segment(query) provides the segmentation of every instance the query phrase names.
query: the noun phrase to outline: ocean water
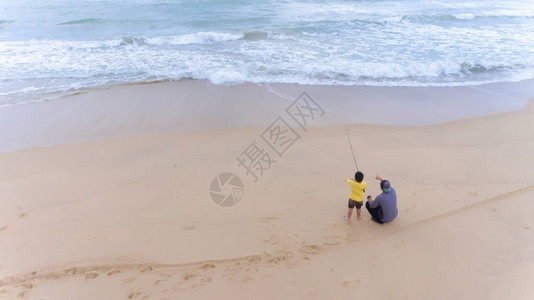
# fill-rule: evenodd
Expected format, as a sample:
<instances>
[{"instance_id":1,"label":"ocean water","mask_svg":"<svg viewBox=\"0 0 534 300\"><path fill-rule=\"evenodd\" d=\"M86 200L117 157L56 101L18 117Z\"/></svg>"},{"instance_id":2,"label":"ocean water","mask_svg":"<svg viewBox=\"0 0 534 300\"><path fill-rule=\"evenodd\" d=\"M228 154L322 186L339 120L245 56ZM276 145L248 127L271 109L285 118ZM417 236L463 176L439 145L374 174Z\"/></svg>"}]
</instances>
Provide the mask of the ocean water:
<instances>
[{"instance_id":1,"label":"ocean water","mask_svg":"<svg viewBox=\"0 0 534 300\"><path fill-rule=\"evenodd\" d=\"M217 84L234 84L244 82L276 82L312 84L394 86L455 86L524 80L534 77L534 1L437 1L415 0L394 1L362 0L307 1L277 0L253 1L240 0L168 1L132 0L114 1L80 0L65 1L53 0L0 0L0 106L13 105L41 100L87 88L125 83L189 78L209 80Z\"/></svg>"}]
</instances>

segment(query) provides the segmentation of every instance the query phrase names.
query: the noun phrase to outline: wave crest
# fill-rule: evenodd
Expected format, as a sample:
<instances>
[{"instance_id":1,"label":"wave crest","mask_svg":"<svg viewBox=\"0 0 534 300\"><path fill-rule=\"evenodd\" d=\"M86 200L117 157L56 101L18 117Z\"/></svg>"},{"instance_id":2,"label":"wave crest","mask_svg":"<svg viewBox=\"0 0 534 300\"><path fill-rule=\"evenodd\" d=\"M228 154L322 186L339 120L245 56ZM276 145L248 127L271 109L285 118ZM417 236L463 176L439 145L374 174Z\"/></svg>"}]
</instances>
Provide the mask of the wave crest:
<instances>
[{"instance_id":1,"label":"wave crest","mask_svg":"<svg viewBox=\"0 0 534 300\"><path fill-rule=\"evenodd\" d=\"M172 45L206 44L236 40L243 38L245 36L242 34L236 34L220 32L197 32L199 33L181 35L177 36L169 36L149 38L147 40L150 44L159 45L165 44Z\"/></svg>"}]
</instances>

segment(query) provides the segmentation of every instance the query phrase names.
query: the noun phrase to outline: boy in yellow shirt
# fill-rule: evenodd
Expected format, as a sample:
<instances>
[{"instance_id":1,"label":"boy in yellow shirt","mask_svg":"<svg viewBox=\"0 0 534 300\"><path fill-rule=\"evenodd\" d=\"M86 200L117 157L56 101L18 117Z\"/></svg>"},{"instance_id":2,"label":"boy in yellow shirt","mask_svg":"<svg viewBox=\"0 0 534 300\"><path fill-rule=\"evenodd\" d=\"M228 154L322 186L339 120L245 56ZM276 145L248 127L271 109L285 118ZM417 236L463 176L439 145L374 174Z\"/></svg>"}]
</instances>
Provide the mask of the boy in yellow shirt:
<instances>
[{"instance_id":1,"label":"boy in yellow shirt","mask_svg":"<svg viewBox=\"0 0 534 300\"><path fill-rule=\"evenodd\" d=\"M362 172L358 171L355 175L354 179L346 179L346 183L351 186L351 194L348 203L348 216L344 217L345 221L350 222L353 211L355 205L357 209L357 217L358 221L361 220L361 209L363 202L363 197L365 190L367 182L363 181L364 175Z\"/></svg>"}]
</instances>

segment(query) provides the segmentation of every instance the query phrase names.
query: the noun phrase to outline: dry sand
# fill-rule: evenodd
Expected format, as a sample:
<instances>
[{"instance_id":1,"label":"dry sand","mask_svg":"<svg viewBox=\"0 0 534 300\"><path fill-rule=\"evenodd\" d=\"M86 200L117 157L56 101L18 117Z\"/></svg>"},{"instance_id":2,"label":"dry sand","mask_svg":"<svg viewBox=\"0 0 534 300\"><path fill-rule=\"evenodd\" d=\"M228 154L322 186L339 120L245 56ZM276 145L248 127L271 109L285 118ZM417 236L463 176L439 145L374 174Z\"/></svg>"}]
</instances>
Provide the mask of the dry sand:
<instances>
[{"instance_id":1,"label":"dry sand","mask_svg":"<svg viewBox=\"0 0 534 300\"><path fill-rule=\"evenodd\" d=\"M48 124L38 136L3 144L3 149L20 148L0 155L0 299L205 299L210 298L253 299L534 299L534 158L534 104L523 110L432 125L413 127L356 124L348 127L360 169L365 173L369 194L376 196L379 190L376 173L391 181L398 194L399 218L383 226L373 223L365 210L362 221L343 222L350 188L343 181L355 172L344 126L337 126L331 121L343 115L341 111L325 113L331 118L305 130L295 128L302 137L256 182L237 166L236 158L290 102L261 86L222 87L214 93L232 103L233 112L265 109L265 115L251 113L244 121L204 120L190 112L188 121L204 128L151 127L160 115L141 116L147 105L120 114L121 104L101 93L137 95L157 85L173 90L167 84L128 86L84 94L48 103L9 108L12 122L34 109L33 125L19 130L18 134L36 124ZM222 172L233 172L243 180L245 189L243 199L234 207L222 208L210 201L209 187L213 177ZM87 109L78 97L100 104L107 99L121 126ZM242 96L230 99L225 93L268 95L262 107L248 105ZM320 102L330 88L300 87ZM139 128L141 132L184 131L125 137ZM53 122L68 120L82 125L74 129ZM58 117L48 120L38 119L39 112ZM210 130L220 122L223 129Z\"/></svg>"}]
</instances>

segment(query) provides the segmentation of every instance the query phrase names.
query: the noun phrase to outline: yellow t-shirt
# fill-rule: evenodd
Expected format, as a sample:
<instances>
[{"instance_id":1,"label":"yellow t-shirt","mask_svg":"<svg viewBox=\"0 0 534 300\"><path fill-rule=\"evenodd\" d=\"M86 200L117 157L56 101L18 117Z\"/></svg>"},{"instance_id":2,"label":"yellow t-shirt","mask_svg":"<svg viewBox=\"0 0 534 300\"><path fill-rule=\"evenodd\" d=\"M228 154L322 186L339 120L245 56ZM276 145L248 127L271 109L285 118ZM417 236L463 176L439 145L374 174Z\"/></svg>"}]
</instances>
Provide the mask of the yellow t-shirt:
<instances>
[{"instance_id":1,"label":"yellow t-shirt","mask_svg":"<svg viewBox=\"0 0 534 300\"><path fill-rule=\"evenodd\" d=\"M351 192L350 199L357 202L362 202L364 194L364 190L366 187L366 183L367 182L363 181L360 183L352 179L347 179L345 182L351 186Z\"/></svg>"}]
</instances>

